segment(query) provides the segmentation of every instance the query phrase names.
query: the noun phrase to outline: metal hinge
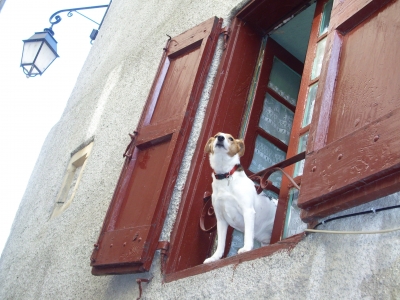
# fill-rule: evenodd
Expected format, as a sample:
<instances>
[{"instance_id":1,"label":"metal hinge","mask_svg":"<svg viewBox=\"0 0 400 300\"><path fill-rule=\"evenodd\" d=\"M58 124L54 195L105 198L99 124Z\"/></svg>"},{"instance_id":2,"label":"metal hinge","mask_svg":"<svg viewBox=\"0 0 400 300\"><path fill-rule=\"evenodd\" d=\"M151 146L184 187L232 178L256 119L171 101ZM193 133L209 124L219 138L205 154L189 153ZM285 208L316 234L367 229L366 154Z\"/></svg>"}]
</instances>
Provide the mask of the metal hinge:
<instances>
[{"instance_id":1,"label":"metal hinge","mask_svg":"<svg viewBox=\"0 0 400 300\"><path fill-rule=\"evenodd\" d=\"M166 260L167 259L170 243L167 241L159 241L156 250L162 250L160 251L161 255L161 272L164 273Z\"/></svg>"},{"instance_id":2,"label":"metal hinge","mask_svg":"<svg viewBox=\"0 0 400 300\"><path fill-rule=\"evenodd\" d=\"M148 283L153 279L153 275L152 277L147 279L148 278L137 278L136 281L138 283L139 287L139 298L138 296L137 300L140 300L142 295L142 288L141 283L144 282Z\"/></svg>"},{"instance_id":3,"label":"metal hinge","mask_svg":"<svg viewBox=\"0 0 400 300\"><path fill-rule=\"evenodd\" d=\"M124 151L123 157L126 158L131 159L132 157L133 152L137 135L138 135L138 131L136 130L132 133L134 134L129 134L131 141L126 148L125 153Z\"/></svg>"},{"instance_id":4,"label":"metal hinge","mask_svg":"<svg viewBox=\"0 0 400 300\"><path fill-rule=\"evenodd\" d=\"M220 34L223 34L224 36L224 49L223 47L224 51L227 47L228 40L230 36L231 30L229 27L224 27L223 29L222 27Z\"/></svg>"}]
</instances>

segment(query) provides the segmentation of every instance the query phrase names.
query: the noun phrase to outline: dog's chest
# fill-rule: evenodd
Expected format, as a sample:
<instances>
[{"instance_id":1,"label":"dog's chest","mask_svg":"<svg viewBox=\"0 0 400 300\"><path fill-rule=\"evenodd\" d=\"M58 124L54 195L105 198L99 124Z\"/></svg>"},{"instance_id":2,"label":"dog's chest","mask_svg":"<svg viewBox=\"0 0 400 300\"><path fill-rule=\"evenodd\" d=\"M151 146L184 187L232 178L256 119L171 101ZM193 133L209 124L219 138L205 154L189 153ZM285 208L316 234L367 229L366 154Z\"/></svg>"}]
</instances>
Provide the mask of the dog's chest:
<instances>
[{"instance_id":1,"label":"dog's chest","mask_svg":"<svg viewBox=\"0 0 400 300\"><path fill-rule=\"evenodd\" d=\"M213 183L213 205L215 209L219 212L228 223L228 224L237 229L243 231L244 223L242 211L243 211L240 199L237 194L237 187L235 187L232 178L219 181Z\"/></svg>"}]
</instances>

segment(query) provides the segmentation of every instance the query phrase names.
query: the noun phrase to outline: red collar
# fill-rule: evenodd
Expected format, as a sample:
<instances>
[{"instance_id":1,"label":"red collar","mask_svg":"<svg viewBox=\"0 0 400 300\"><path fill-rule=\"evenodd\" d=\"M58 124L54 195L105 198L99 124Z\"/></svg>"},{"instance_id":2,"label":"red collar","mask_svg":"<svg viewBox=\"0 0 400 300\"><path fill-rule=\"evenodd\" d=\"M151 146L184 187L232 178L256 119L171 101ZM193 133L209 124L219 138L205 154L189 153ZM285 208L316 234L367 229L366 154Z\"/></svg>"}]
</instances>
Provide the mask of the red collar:
<instances>
[{"instance_id":1,"label":"red collar","mask_svg":"<svg viewBox=\"0 0 400 300\"><path fill-rule=\"evenodd\" d=\"M242 165L238 164L233 167L233 168L230 172L221 174L216 174L214 171L215 178L219 180L226 179L224 178L229 178L235 171L241 167L241 166Z\"/></svg>"}]
</instances>

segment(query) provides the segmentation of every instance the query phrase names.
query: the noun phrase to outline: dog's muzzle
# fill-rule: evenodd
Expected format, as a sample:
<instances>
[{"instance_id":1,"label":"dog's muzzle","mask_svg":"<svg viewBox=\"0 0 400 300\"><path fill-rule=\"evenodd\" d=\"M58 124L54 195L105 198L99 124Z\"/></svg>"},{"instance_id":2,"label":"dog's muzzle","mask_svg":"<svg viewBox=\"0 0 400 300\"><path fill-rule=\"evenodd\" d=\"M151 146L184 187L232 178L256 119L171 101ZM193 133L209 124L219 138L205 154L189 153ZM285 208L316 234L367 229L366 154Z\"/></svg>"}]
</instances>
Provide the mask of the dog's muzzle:
<instances>
[{"instance_id":1,"label":"dog's muzzle","mask_svg":"<svg viewBox=\"0 0 400 300\"><path fill-rule=\"evenodd\" d=\"M217 142L215 146L218 147L220 147L225 148L224 144L224 140L225 140L224 136L218 136L217 138Z\"/></svg>"}]
</instances>

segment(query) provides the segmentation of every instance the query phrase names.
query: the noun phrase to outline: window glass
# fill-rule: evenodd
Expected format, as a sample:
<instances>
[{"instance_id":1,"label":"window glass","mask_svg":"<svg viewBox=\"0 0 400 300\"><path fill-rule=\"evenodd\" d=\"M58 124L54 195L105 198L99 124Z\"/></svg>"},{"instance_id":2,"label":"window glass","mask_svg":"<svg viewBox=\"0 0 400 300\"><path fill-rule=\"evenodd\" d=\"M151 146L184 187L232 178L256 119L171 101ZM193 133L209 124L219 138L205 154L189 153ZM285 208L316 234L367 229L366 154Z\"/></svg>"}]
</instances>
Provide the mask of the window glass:
<instances>
[{"instance_id":1,"label":"window glass","mask_svg":"<svg viewBox=\"0 0 400 300\"><path fill-rule=\"evenodd\" d=\"M275 99L271 95L267 93L264 100L263 108L261 116L259 122L259 127L280 140L286 144L288 144L293 121L294 113Z\"/></svg>"},{"instance_id":2,"label":"window glass","mask_svg":"<svg viewBox=\"0 0 400 300\"><path fill-rule=\"evenodd\" d=\"M296 105L300 85L301 77L299 74L294 71L284 63L277 58L275 56L269 80L268 87L269 87L276 92L287 101L293 105Z\"/></svg>"},{"instance_id":3,"label":"window glass","mask_svg":"<svg viewBox=\"0 0 400 300\"><path fill-rule=\"evenodd\" d=\"M308 137L309 133L308 132L299 137L299 142L298 149L297 153L300 153L306 150ZM304 164L304 159L295 164L294 177L295 177L299 176L303 174Z\"/></svg>"},{"instance_id":4,"label":"window glass","mask_svg":"<svg viewBox=\"0 0 400 300\"><path fill-rule=\"evenodd\" d=\"M327 38L324 38L324 39L318 42L317 46L316 55L313 64L311 75L311 80L315 79L315 78L319 77L322 68L322 64Z\"/></svg>"},{"instance_id":5,"label":"window glass","mask_svg":"<svg viewBox=\"0 0 400 300\"><path fill-rule=\"evenodd\" d=\"M320 26L319 31L319 35L321 35L327 32L328 30L330 20L331 16L331 12L333 4L333 0L329 0L324 6L323 12L322 14Z\"/></svg>"},{"instance_id":6,"label":"window glass","mask_svg":"<svg viewBox=\"0 0 400 300\"><path fill-rule=\"evenodd\" d=\"M244 233L235 229L234 228L232 235L232 239L231 246L227 255L227 257L231 257L232 256L237 255L238 250L243 247L244 243ZM256 249L261 247L261 243L254 239L254 244L253 249Z\"/></svg>"},{"instance_id":7,"label":"window glass","mask_svg":"<svg viewBox=\"0 0 400 300\"><path fill-rule=\"evenodd\" d=\"M302 123L302 127L304 127L310 124L311 122L313 112L316 96L317 91L318 87L318 83L315 83L309 87L308 92L305 109L304 115Z\"/></svg>"},{"instance_id":8,"label":"window glass","mask_svg":"<svg viewBox=\"0 0 400 300\"><path fill-rule=\"evenodd\" d=\"M303 222L300 218L300 210L297 204L299 193L299 191L295 188L291 188L289 192L289 200L286 217L284 229L283 238L286 238L291 236L302 232L307 228L307 224Z\"/></svg>"},{"instance_id":9,"label":"window glass","mask_svg":"<svg viewBox=\"0 0 400 300\"><path fill-rule=\"evenodd\" d=\"M278 148L267 140L259 135L258 135L256 139L254 152L252 160L249 169L251 172L256 173L273 165L279 162L284 160L286 156L286 153ZM275 172L268 178L275 186L280 187L281 180L282 176L279 172Z\"/></svg>"},{"instance_id":10,"label":"window glass","mask_svg":"<svg viewBox=\"0 0 400 300\"><path fill-rule=\"evenodd\" d=\"M243 138L247 129L252 107L254 102L254 98L258 83L260 73L262 64L263 62L266 44L267 38L264 38L261 46L259 56L257 62L256 68L251 85L248 97L247 99L245 112L243 118L242 124L239 136L241 138Z\"/></svg>"}]
</instances>

